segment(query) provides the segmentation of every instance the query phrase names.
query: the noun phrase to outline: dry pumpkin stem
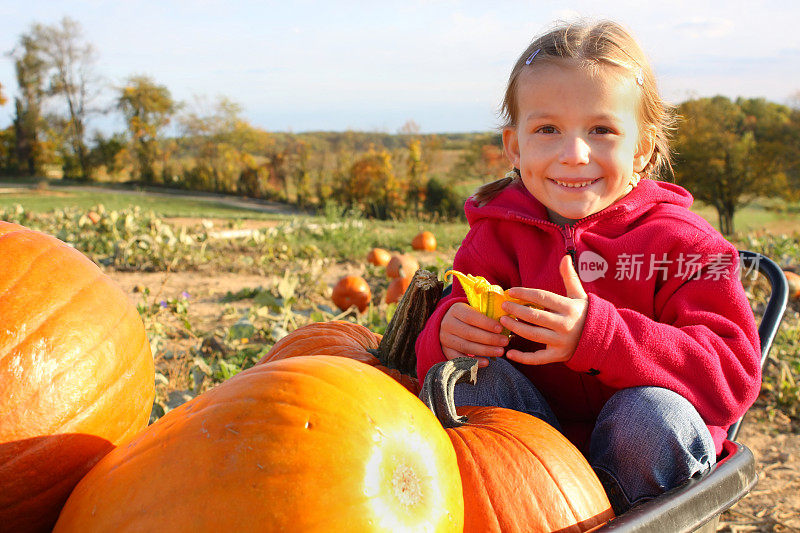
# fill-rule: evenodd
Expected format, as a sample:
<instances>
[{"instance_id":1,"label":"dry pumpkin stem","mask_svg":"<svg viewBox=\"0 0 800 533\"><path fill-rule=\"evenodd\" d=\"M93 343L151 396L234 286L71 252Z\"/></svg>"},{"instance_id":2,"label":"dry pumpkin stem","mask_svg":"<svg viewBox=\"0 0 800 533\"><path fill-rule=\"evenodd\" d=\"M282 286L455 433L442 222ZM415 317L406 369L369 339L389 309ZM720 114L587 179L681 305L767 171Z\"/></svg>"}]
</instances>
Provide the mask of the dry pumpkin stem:
<instances>
[{"instance_id":1,"label":"dry pumpkin stem","mask_svg":"<svg viewBox=\"0 0 800 533\"><path fill-rule=\"evenodd\" d=\"M466 382L474 384L477 378L478 360L471 357L459 357L451 360L436 364L428 371L420 395L421 399L436 416L444 428L452 428L464 425L468 417L460 416L456 413L454 397L455 384Z\"/></svg>"},{"instance_id":2,"label":"dry pumpkin stem","mask_svg":"<svg viewBox=\"0 0 800 533\"><path fill-rule=\"evenodd\" d=\"M443 289L443 283L431 272L420 268L415 273L411 282L397 306L395 313L388 325L377 350L370 352L377 357L383 366L398 370L404 374L416 377L416 355L414 346L417 338L434 310L441 296Z\"/></svg>"}]
</instances>

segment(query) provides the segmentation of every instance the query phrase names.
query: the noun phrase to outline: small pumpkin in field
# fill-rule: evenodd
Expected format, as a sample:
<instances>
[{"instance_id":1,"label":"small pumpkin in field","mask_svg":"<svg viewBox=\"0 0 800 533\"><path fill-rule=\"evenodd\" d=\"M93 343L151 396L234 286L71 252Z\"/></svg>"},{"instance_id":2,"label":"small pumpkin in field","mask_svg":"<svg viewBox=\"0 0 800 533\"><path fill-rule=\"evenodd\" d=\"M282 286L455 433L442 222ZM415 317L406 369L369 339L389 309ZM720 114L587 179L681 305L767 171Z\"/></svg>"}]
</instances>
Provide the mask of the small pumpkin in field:
<instances>
[{"instance_id":1,"label":"small pumpkin in field","mask_svg":"<svg viewBox=\"0 0 800 533\"><path fill-rule=\"evenodd\" d=\"M66 499L79 480L117 444L147 426L154 396L154 363L140 314L124 292L87 257L58 239L8 222L0 222L0 529L18 532L51 530Z\"/></svg>"},{"instance_id":2,"label":"small pumpkin in field","mask_svg":"<svg viewBox=\"0 0 800 533\"><path fill-rule=\"evenodd\" d=\"M789 297L795 299L800 299L800 275L792 271L785 270L784 274L786 277L789 287Z\"/></svg>"},{"instance_id":3,"label":"small pumpkin in field","mask_svg":"<svg viewBox=\"0 0 800 533\"><path fill-rule=\"evenodd\" d=\"M433 233L429 231L422 231L415 236L412 240L412 248L416 250L425 251L435 251L437 246L437 242L435 237Z\"/></svg>"},{"instance_id":4,"label":"small pumpkin in field","mask_svg":"<svg viewBox=\"0 0 800 533\"><path fill-rule=\"evenodd\" d=\"M409 286L414 276L406 276L408 277L394 278L389 284L385 297L385 302L388 304L398 302Z\"/></svg>"},{"instance_id":5,"label":"small pumpkin in field","mask_svg":"<svg viewBox=\"0 0 800 533\"><path fill-rule=\"evenodd\" d=\"M457 462L453 448L437 420L420 401L382 373L368 366L340 356L296 357L250 368L173 410L125 444L108 454L75 488L58 519L54 532L115 531L289 531L411 531L454 532L463 528L463 499Z\"/></svg>"},{"instance_id":6,"label":"small pumpkin in field","mask_svg":"<svg viewBox=\"0 0 800 533\"><path fill-rule=\"evenodd\" d=\"M452 401L455 383L475 377L478 362L475 358L463 357L434 365L427 375L421 397L439 418L449 435L457 455L464 493L465 513L464 532L471 533L518 531L533 532L567 531L582 532L599 526L615 516L601 484L583 455L560 433L546 422L522 412L496 407L455 407Z\"/></svg>"},{"instance_id":7,"label":"small pumpkin in field","mask_svg":"<svg viewBox=\"0 0 800 533\"><path fill-rule=\"evenodd\" d=\"M391 254L389 251L382 248L373 248L367 255L367 262L376 266L385 267L389 262L391 258Z\"/></svg>"},{"instance_id":8,"label":"small pumpkin in field","mask_svg":"<svg viewBox=\"0 0 800 533\"><path fill-rule=\"evenodd\" d=\"M394 254L391 258L386 268L386 273L388 278L400 278L412 276L419 268L419 263L414 257L408 254Z\"/></svg>"},{"instance_id":9,"label":"small pumpkin in field","mask_svg":"<svg viewBox=\"0 0 800 533\"><path fill-rule=\"evenodd\" d=\"M341 278L334 287L332 293L332 301L340 310L344 311L355 305L361 313L368 307L372 296L370 286L365 279L356 275L348 275Z\"/></svg>"}]
</instances>

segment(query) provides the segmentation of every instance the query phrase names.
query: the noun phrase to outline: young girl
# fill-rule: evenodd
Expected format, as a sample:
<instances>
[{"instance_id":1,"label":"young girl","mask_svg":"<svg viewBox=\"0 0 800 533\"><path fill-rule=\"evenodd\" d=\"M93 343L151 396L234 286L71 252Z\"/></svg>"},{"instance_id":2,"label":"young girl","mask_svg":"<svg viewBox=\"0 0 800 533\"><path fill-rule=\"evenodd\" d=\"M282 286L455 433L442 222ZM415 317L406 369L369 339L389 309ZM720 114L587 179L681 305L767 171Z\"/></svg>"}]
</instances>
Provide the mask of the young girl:
<instances>
[{"instance_id":1,"label":"young girl","mask_svg":"<svg viewBox=\"0 0 800 533\"><path fill-rule=\"evenodd\" d=\"M755 400L760 386L759 345L754 318L739 279L737 250L704 220L688 210L693 197L679 186L650 179L669 163L668 130L672 122L668 107L659 97L649 64L635 40L615 22L563 25L535 40L522 54L512 70L504 100L503 148L515 171L498 181L481 187L465 204L470 229L455 257L453 268L510 289L510 295L541 309L510 302L502 304L508 315L494 321L468 306L459 282L441 302L417 341L418 376L423 377L434 363L464 355L481 358L477 385L458 385L456 400L459 405L497 405L528 412L553 424L584 452L603 483L618 514L677 485L714 464L728 428ZM504 327L512 332L510 338L501 333Z\"/></svg>"}]
</instances>

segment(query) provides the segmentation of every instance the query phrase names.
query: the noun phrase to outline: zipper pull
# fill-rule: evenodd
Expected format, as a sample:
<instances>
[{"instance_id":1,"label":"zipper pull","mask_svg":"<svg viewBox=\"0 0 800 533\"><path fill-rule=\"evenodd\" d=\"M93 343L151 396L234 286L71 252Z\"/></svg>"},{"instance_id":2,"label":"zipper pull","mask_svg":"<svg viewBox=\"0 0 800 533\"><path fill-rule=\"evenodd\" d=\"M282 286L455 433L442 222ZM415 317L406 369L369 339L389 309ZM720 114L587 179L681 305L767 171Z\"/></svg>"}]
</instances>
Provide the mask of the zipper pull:
<instances>
[{"instance_id":1,"label":"zipper pull","mask_svg":"<svg viewBox=\"0 0 800 533\"><path fill-rule=\"evenodd\" d=\"M565 241L566 247L566 251L570 256L572 260L573 266L577 272L577 262L575 240L574 236L575 234L574 227L571 225L564 225L562 231Z\"/></svg>"}]
</instances>

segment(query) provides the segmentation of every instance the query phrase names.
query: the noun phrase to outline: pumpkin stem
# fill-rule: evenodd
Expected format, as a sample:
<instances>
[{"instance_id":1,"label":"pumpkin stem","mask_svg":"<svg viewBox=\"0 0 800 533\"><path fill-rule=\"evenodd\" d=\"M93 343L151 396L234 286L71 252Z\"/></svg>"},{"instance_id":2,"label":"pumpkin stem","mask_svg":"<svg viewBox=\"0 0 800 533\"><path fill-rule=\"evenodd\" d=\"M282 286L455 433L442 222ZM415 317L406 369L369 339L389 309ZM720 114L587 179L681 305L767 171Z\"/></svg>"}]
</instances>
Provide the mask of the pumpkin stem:
<instances>
[{"instance_id":1,"label":"pumpkin stem","mask_svg":"<svg viewBox=\"0 0 800 533\"><path fill-rule=\"evenodd\" d=\"M464 425L468 418L457 414L454 399L455 384L465 382L475 383L478 369L478 359L470 357L459 357L451 360L436 364L428 371L420 394L420 398L436 416L444 428L452 428Z\"/></svg>"},{"instance_id":2,"label":"pumpkin stem","mask_svg":"<svg viewBox=\"0 0 800 533\"><path fill-rule=\"evenodd\" d=\"M420 268L415 273L411 282L397 306L394 314L386 329L375 355L380 361L383 366L398 370L403 374L416 377L416 355L414 347L416 340L435 308L442 294L443 284L432 272Z\"/></svg>"}]
</instances>

